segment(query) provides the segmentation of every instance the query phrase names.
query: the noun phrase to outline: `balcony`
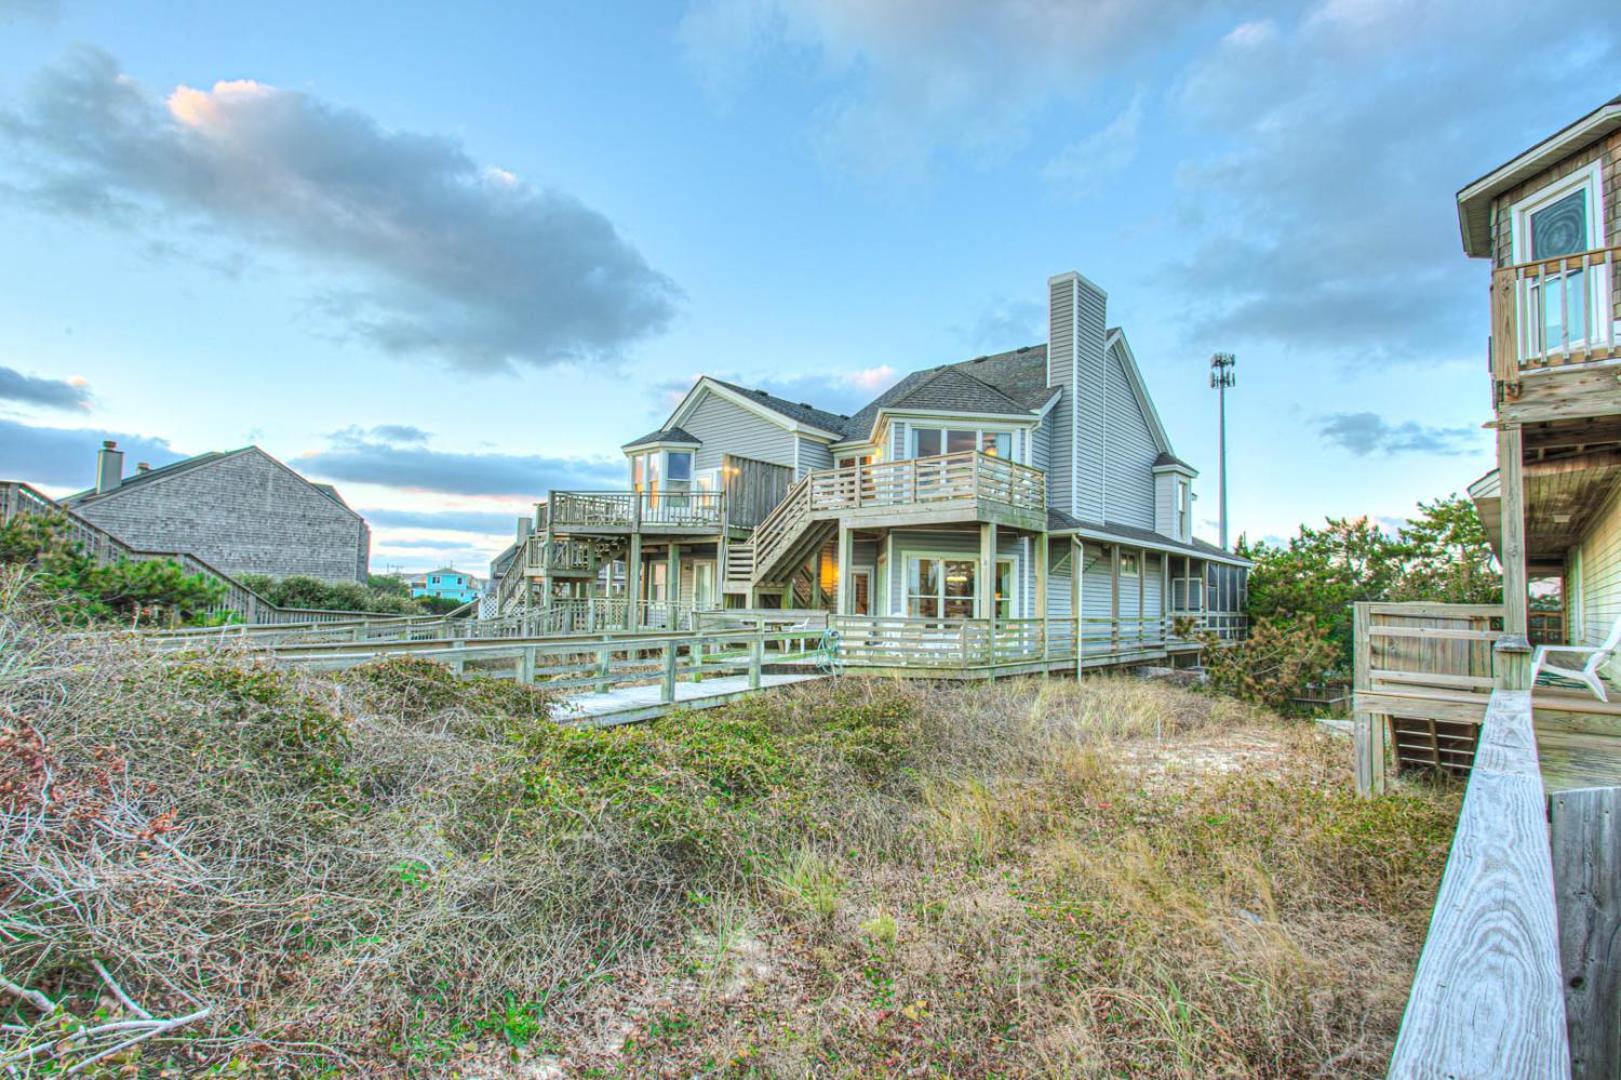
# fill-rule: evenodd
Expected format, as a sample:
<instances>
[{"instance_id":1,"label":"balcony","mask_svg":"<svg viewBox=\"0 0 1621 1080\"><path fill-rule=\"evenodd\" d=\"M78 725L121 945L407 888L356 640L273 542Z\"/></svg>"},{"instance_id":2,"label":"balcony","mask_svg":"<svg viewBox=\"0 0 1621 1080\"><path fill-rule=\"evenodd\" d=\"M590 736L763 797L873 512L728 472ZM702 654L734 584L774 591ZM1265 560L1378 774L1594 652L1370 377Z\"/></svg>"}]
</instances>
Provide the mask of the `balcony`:
<instances>
[{"instance_id":1,"label":"balcony","mask_svg":"<svg viewBox=\"0 0 1621 1080\"><path fill-rule=\"evenodd\" d=\"M814 472L809 477L809 510L813 516L842 516L850 513L868 525L906 524L915 519L933 520L962 516L1032 529L1045 529L1046 479L1043 471L977 451L967 451L947 455L879 462Z\"/></svg>"},{"instance_id":2,"label":"balcony","mask_svg":"<svg viewBox=\"0 0 1621 1080\"><path fill-rule=\"evenodd\" d=\"M1496 402L1501 419L1531 422L1621 413L1621 392L1612 370L1621 359L1617 330L1618 297L1615 264L1621 247L1606 247L1562 257L1512 265L1494 272L1492 290L1493 379L1497 387Z\"/></svg>"},{"instance_id":3,"label":"balcony","mask_svg":"<svg viewBox=\"0 0 1621 1080\"><path fill-rule=\"evenodd\" d=\"M639 532L654 532L674 534L712 534L721 530L727 519L724 493L703 491L650 493L618 492L554 491L543 511L538 527L560 533L574 532L608 534Z\"/></svg>"}]
</instances>

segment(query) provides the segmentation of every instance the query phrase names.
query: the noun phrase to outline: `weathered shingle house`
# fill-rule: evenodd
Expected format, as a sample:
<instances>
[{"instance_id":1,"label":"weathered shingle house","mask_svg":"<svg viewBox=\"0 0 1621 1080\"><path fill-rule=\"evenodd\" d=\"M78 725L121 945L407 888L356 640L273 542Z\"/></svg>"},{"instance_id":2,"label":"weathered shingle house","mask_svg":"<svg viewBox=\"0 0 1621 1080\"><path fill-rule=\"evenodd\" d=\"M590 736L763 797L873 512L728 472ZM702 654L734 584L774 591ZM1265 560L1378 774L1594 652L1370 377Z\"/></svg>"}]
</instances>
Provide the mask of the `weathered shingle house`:
<instances>
[{"instance_id":1,"label":"weathered shingle house","mask_svg":"<svg viewBox=\"0 0 1621 1080\"><path fill-rule=\"evenodd\" d=\"M333 486L311 482L255 445L228 452L209 452L157 468L141 465L130 475L123 474L123 453L110 441L98 453L96 486L61 501L77 514L135 548L191 553L227 574L305 575L329 581L364 582L368 573L370 534L365 519L345 504Z\"/></svg>"},{"instance_id":2,"label":"weathered shingle house","mask_svg":"<svg viewBox=\"0 0 1621 1080\"><path fill-rule=\"evenodd\" d=\"M1123 331L1106 326L1104 292L1079 274L1067 273L1049 280L1049 334L1046 343L911 373L849 417L711 377L701 377L659 429L626 444L628 492L550 492L529 536L500 560L502 610L564 607L628 597L630 606L602 610L608 621L679 623L688 612L729 607L825 609L850 618L924 620L906 630L935 640L963 629L953 619L1027 631L1048 652L1082 636L1088 658L1165 656L1173 624L1229 631L1241 626L1246 561L1192 536L1193 468L1176 456ZM608 585L601 568L623 559L627 569L623 593ZM849 634L883 637L887 629L845 621Z\"/></svg>"}]
</instances>

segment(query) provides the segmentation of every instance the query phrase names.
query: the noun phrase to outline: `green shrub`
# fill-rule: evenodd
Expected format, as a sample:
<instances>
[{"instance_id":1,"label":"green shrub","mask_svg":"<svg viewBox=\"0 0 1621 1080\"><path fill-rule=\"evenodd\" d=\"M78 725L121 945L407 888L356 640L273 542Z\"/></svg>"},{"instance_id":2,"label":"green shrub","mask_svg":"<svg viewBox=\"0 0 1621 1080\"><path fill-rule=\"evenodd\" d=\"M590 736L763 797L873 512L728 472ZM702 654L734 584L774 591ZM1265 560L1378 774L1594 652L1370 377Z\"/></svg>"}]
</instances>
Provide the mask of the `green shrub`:
<instances>
[{"instance_id":1,"label":"green shrub","mask_svg":"<svg viewBox=\"0 0 1621 1080\"><path fill-rule=\"evenodd\" d=\"M1328 677L1339 662L1339 648L1308 614L1287 623L1265 618L1253 622L1246 640L1224 644L1210 634L1204 640L1204 665L1212 687L1252 703L1279 710L1287 708L1291 700Z\"/></svg>"},{"instance_id":2,"label":"green shrub","mask_svg":"<svg viewBox=\"0 0 1621 1080\"><path fill-rule=\"evenodd\" d=\"M222 603L225 585L209 576L188 573L174 560L123 560L100 566L69 537L64 518L28 515L0 525L0 563L24 567L32 572L31 588L47 600L59 618L74 625L137 618L185 622L199 620Z\"/></svg>"}]
</instances>

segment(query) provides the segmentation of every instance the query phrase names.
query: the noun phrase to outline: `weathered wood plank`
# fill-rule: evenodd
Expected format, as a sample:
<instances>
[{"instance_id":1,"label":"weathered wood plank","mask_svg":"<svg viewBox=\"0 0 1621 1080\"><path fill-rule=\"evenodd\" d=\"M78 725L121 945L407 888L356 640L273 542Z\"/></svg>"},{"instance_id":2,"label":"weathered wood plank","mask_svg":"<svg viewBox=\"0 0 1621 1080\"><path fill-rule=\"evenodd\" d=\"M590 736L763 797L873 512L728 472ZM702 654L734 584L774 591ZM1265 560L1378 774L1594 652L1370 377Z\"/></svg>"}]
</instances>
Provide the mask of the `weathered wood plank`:
<instances>
[{"instance_id":1,"label":"weathered wood plank","mask_svg":"<svg viewBox=\"0 0 1621 1080\"><path fill-rule=\"evenodd\" d=\"M1560 947L1573 1076L1584 1079L1621 1076L1621 819L1621 787L1601 787L1558 792L1551 800L1552 855L1560 934Z\"/></svg>"},{"instance_id":2,"label":"weathered wood plank","mask_svg":"<svg viewBox=\"0 0 1621 1080\"><path fill-rule=\"evenodd\" d=\"M1391 1063L1390 1076L1400 1078L1544 1078L1569 1076L1570 1068L1551 858L1528 691L1498 691L1492 695L1453 844Z\"/></svg>"}]
</instances>

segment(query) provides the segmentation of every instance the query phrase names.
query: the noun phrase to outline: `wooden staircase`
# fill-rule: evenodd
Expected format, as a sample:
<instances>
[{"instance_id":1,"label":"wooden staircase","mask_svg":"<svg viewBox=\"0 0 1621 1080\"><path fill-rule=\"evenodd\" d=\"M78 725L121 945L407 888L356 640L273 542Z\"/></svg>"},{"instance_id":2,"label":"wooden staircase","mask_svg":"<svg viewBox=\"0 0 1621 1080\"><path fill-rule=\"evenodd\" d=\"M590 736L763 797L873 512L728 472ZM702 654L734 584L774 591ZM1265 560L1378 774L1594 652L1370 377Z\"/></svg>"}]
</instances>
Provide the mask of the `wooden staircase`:
<instances>
[{"instance_id":1,"label":"wooden staircase","mask_svg":"<svg viewBox=\"0 0 1621 1080\"><path fill-rule=\"evenodd\" d=\"M813 517L811 487L814 474L808 474L791 487L784 499L756 528L749 546L749 586L786 582L794 570L825 543L838 527L835 519ZM729 559L727 579L733 579L732 567Z\"/></svg>"}]
</instances>

